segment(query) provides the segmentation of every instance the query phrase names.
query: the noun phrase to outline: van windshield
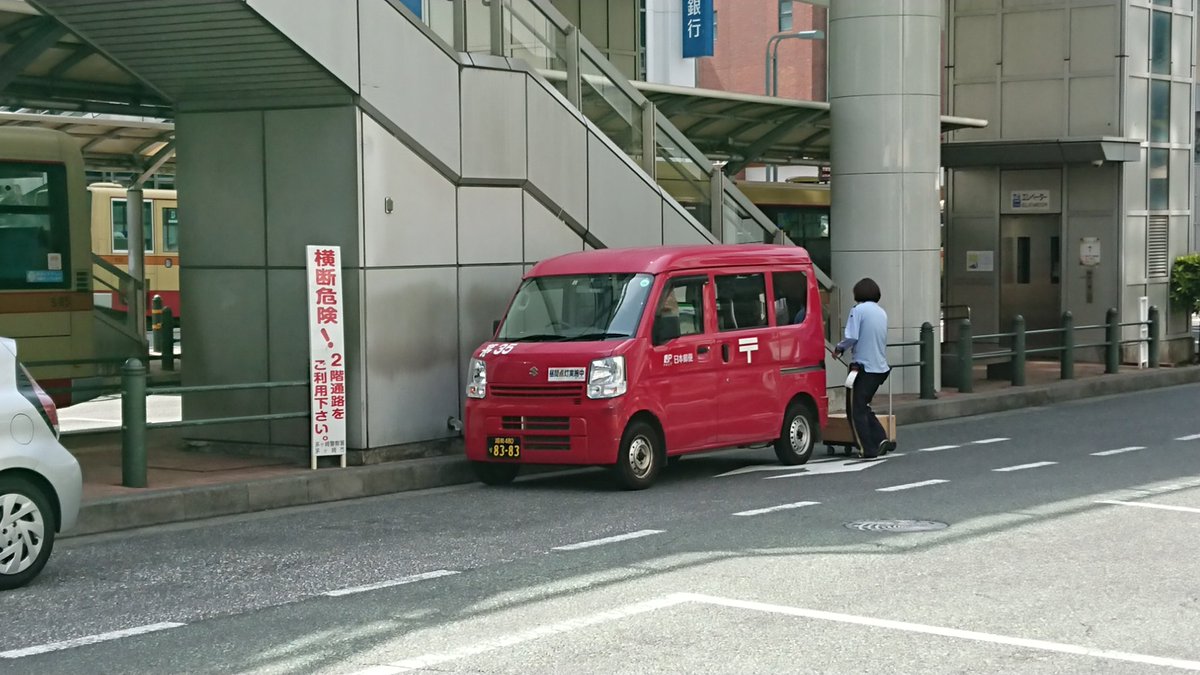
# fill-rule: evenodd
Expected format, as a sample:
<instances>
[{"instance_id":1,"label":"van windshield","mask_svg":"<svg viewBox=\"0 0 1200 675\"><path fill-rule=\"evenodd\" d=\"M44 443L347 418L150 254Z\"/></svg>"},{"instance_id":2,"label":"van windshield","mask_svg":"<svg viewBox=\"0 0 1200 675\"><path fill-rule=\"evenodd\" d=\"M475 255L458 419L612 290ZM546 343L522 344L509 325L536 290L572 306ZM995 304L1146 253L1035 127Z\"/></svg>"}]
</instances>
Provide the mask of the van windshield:
<instances>
[{"instance_id":1,"label":"van windshield","mask_svg":"<svg viewBox=\"0 0 1200 675\"><path fill-rule=\"evenodd\" d=\"M520 288L497 336L498 340L513 342L528 341L584 341L628 338L635 335L652 286L653 276L648 274L594 274L584 275L538 277L526 280Z\"/></svg>"}]
</instances>

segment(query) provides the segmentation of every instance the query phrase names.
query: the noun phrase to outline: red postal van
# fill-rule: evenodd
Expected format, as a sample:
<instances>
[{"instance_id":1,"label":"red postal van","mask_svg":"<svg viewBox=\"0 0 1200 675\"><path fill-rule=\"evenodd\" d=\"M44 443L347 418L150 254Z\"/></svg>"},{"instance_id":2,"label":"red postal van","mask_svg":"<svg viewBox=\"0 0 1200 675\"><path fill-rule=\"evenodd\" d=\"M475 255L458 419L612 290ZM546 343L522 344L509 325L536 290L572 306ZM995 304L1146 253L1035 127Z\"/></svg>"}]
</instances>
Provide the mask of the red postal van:
<instances>
[{"instance_id":1,"label":"red postal van","mask_svg":"<svg viewBox=\"0 0 1200 675\"><path fill-rule=\"evenodd\" d=\"M802 464L808 460L828 419L821 301L811 261L803 247L763 245L712 245L599 250L565 255L539 263L526 274L492 340L478 348L469 366L464 430L467 454L482 482L499 485L514 480L521 464L610 466L626 489L643 489L652 484L670 457L706 450L772 443L783 464Z\"/></svg>"}]
</instances>

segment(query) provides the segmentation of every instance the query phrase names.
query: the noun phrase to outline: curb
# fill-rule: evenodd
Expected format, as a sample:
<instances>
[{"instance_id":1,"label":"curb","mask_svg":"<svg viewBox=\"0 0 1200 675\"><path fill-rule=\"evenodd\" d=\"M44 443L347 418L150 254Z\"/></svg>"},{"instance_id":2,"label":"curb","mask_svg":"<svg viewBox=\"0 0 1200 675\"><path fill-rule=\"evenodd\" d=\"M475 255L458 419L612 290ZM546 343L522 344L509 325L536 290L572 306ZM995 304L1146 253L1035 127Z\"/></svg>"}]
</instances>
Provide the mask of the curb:
<instances>
[{"instance_id":1,"label":"curb","mask_svg":"<svg viewBox=\"0 0 1200 675\"><path fill-rule=\"evenodd\" d=\"M469 463L459 455L372 464L228 484L152 491L148 493L108 498L82 504L77 526L62 535L61 539L173 523L258 512L274 509L331 502L470 483L476 480ZM915 401L896 405L897 425L907 425L986 414L1125 393L1200 383L1200 367L1183 367L1096 377L929 401Z\"/></svg>"}]
</instances>

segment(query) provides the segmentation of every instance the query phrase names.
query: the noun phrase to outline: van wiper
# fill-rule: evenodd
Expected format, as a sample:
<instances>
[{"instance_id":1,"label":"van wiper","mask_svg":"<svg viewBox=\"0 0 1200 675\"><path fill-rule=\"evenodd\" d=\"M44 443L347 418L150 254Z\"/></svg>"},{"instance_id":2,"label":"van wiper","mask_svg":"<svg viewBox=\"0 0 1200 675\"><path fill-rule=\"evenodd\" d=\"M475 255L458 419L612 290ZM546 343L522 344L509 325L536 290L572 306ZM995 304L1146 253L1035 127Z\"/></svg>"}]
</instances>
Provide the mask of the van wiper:
<instances>
[{"instance_id":1,"label":"van wiper","mask_svg":"<svg viewBox=\"0 0 1200 675\"><path fill-rule=\"evenodd\" d=\"M555 334L532 334L513 338L501 338L501 340L505 340L511 342L526 342L549 341L564 341L568 339L566 336Z\"/></svg>"},{"instance_id":2,"label":"van wiper","mask_svg":"<svg viewBox=\"0 0 1200 675\"><path fill-rule=\"evenodd\" d=\"M566 338L565 341L577 341L600 340L619 338L628 338L632 336L624 333L598 332L586 333Z\"/></svg>"}]
</instances>

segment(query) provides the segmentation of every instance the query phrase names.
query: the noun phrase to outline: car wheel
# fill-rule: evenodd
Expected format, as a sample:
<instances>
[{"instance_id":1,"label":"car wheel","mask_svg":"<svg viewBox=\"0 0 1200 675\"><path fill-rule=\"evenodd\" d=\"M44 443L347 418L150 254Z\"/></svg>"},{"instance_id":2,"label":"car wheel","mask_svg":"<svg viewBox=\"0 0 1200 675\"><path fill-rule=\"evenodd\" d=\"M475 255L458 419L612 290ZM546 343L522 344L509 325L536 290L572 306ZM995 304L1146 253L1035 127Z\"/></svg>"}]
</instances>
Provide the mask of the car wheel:
<instances>
[{"instance_id":1,"label":"car wheel","mask_svg":"<svg viewBox=\"0 0 1200 675\"><path fill-rule=\"evenodd\" d=\"M489 462L472 462L473 469L478 480L488 485L495 486L510 484L517 476L521 466L516 464Z\"/></svg>"},{"instance_id":2,"label":"car wheel","mask_svg":"<svg viewBox=\"0 0 1200 675\"><path fill-rule=\"evenodd\" d=\"M615 471L618 483L624 488L630 490L640 490L650 487L657 478L664 463L664 453L656 430L648 423L641 421L635 421L628 426L622 438L618 453Z\"/></svg>"},{"instance_id":3,"label":"car wheel","mask_svg":"<svg viewBox=\"0 0 1200 675\"><path fill-rule=\"evenodd\" d=\"M52 551L56 527L53 513L49 506L49 498L36 486L24 479L16 477L0 477L0 590L9 590L25 585L41 572Z\"/></svg>"},{"instance_id":4,"label":"car wheel","mask_svg":"<svg viewBox=\"0 0 1200 675\"><path fill-rule=\"evenodd\" d=\"M817 427L816 416L808 405L801 403L792 403L785 414L780 438L775 442L775 451L780 462L785 465L798 465L806 463L810 459L817 440Z\"/></svg>"}]
</instances>

